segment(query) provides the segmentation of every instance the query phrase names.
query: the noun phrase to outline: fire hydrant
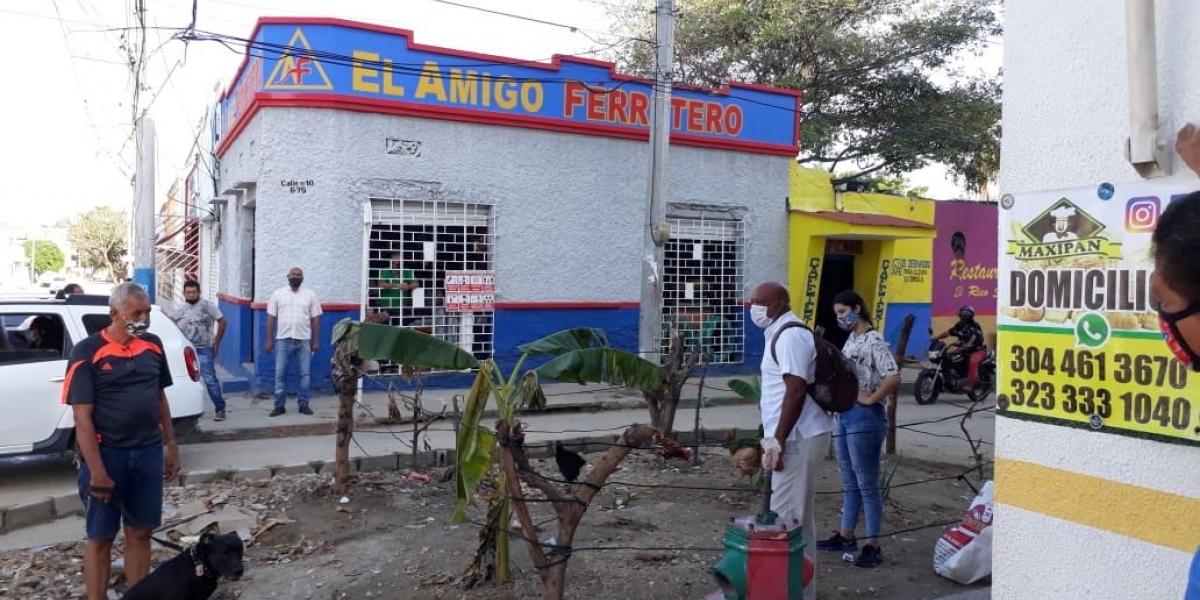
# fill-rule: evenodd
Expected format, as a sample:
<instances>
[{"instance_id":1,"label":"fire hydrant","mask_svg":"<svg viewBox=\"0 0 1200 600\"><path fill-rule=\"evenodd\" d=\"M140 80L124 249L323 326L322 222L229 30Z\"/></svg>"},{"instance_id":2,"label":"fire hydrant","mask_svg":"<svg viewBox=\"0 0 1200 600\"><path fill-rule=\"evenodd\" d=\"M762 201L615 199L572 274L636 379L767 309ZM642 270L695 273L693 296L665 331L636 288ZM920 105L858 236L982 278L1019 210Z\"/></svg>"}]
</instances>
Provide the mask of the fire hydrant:
<instances>
[{"instance_id":1,"label":"fire hydrant","mask_svg":"<svg viewBox=\"0 0 1200 600\"><path fill-rule=\"evenodd\" d=\"M724 541L726 553L712 570L726 600L801 600L815 572L814 564L803 555L805 546L798 521L780 522L777 515L770 510L770 474L764 480L765 487L763 509L759 514L731 519L725 530Z\"/></svg>"}]
</instances>

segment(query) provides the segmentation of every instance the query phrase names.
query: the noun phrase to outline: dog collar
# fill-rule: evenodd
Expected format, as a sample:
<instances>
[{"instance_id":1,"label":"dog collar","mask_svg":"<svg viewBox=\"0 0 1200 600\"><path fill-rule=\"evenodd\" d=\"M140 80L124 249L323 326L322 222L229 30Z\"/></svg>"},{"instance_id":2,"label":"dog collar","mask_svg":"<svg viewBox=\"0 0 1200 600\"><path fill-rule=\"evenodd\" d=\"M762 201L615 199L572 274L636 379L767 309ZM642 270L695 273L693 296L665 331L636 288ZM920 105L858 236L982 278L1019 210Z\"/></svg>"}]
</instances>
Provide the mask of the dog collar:
<instances>
[{"instance_id":1,"label":"dog collar","mask_svg":"<svg viewBox=\"0 0 1200 600\"><path fill-rule=\"evenodd\" d=\"M193 546L188 549L187 553L194 566L194 572L197 577L206 578L204 577L217 578L220 577L212 572L202 560L198 556L196 552L196 546Z\"/></svg>"}]
</instances>

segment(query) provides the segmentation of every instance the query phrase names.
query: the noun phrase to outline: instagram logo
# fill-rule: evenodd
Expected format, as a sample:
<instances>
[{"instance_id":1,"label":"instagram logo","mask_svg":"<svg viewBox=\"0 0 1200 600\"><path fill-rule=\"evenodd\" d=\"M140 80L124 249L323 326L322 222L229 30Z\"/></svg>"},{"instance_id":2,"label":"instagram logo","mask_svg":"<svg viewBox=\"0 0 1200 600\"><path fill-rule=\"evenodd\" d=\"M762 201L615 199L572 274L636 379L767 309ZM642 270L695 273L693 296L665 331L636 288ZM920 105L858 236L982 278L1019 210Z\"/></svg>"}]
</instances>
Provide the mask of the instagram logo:
<instances>
[{"instance_id":1,"label":"instagram logo","mask_svg":"<svg viewBox=\"0 0 1200 600\"><path fill-rule=\"evenodd\" d=\"M1132 233L1148 233L1153 232L1157 225L1161 210L1160 200L1156 197L1137 197L1129 200L1126 207L1125 216L1125 231Z\"/></svg>"}]
</instances>

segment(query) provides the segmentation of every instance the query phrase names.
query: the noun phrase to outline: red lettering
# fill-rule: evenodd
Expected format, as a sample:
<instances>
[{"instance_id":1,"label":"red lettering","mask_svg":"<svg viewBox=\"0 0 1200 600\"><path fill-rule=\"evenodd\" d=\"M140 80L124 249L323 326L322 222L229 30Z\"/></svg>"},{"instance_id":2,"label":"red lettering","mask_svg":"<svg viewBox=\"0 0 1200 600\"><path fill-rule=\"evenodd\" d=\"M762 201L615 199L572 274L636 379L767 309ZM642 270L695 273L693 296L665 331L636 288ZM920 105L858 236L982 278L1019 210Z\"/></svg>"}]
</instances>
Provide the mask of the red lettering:
<instances>
[{"instance_id":1,"label":"red lettering","mask_svg":"<svg viewBox=\"0 0 1200 600\"><path fill-rule=\"evenodd\" d=\"M688 118L687 121L687 128L689 132L703 132L703 127L705 114L704 109L704 102L695 100L687 101Z\"/></svg>"},{"instance_id":2,"label":"red lettering","mask_svg":"<svg viewBox=\"0 0 1200 600\"><path fill-rule=\"evenodd\" d=\"M581 83L574 81L568 81L565 86L564 115L565 118L572 118L577 108L584 105L586 92L585 88Z\"/></svg>"},{"instance_id":3,"label":"red lettering","mask_svg":"<svg viewBox=\"0 0 1200 600\"><path fill-rule=\"evenodd\" d=\"M726 134L733 137L737 137L742 130L744 123L742 109L736 105L731 105L726 108L724 116L724 130Z\"/></svg>"},{"instance_id":4,"label":"red lettering","mask_svg":"<svg viewBox=\"0 0 1200 600\"><path fill-rule=\"evenodd\" d=\"M630 120L632 124L649 127L650 123L648 115L649 101L648 95L640 92L631 92Z\"/></svg>"},{"instance_id":5,"label":"red lettering","mask_svg":"<svg viewBox=\"0 0 1200 600\"><path fill-rule=\"evenodd\" d=\"M681 98L671 98L672 116L672 130L680 130L682 127L682 113L688 100Z\"/></svg>"},{"instance_id":6,"label":"red lettering","mask_svg":"<svg viewBox=\"0 0 1200 600\"><path fill-rule=\"evenodd\" d=\"M629 124L629 117L627 107L629 96L624 90L616 90L611 95L609 107L609 120L616 123L625 124Z\"/></svg>"},{"instance_id":7,"label":"red lettering","mask_svg":"<svg viewBox=\"0 0 1200 600\"><path fill-rule=\"evenodd\" d=\"M721 121L723 113L723 108L719 103L713 102L709 102L706 107L705 133L720 135L722 134Z\"/></svg>"},{"instance_id":8,"label":"red lettering","mask_svg":"<svg viewBox=\"0 0 1200 600\"><path fill-rule=\"evenodd\" d=\"M606 93L589 90L587 102L586 119L593 121L605 121L605 109L607 101L607 95Z\"/></svg>"}]
</instances>

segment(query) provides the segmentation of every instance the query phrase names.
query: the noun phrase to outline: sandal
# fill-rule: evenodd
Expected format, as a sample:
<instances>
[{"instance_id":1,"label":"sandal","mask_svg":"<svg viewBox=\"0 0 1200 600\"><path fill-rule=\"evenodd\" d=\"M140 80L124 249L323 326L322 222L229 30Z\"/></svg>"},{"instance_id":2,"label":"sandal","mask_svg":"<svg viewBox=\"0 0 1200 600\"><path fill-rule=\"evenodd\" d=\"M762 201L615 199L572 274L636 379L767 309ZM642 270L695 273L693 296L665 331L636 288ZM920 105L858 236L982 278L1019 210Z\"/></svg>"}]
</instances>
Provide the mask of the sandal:
<instances>
[{"instance_id":1,"label":"sandal","mask_svg":"<svg viewBox=\"0 0 1200 600\"><path fill-rule=\"evenodd\" d=\"M214 421L222 421L226 420L226 415L224 411L220 411L216 412L214 417Z\"/></svg>"}]
</instances>

